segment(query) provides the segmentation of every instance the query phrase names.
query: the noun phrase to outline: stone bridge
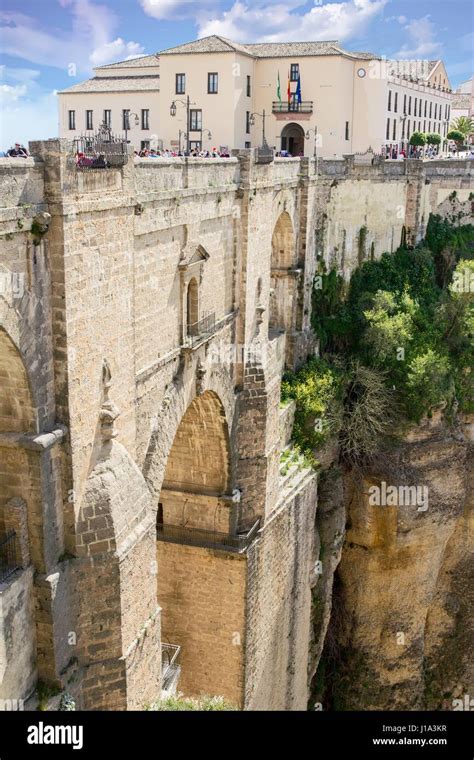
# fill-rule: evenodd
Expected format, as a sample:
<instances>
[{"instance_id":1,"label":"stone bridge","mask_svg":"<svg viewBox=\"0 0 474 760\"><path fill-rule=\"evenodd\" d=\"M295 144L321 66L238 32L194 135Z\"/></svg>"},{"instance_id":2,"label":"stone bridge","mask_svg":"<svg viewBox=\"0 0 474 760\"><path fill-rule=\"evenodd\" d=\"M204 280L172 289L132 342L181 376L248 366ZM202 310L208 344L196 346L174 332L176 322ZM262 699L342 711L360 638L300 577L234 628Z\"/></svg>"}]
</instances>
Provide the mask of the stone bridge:
<instances>
[{"instance_id":1,"label":"stone bridge","mask_svg":"<svg viewBox=\"0 0 474 760\"><path fill-rule=\"evenodd\" d=\"M320 260L348 275L361 261L420 238L432 211L462 222L471 212L470 167L460 162L368 162L354 155L341 160L278 159L267 165L255 164L249 150L228 159L131 160L123 169L79 171L71 163L70 146L65 139L31 143L32 159L2 159L0 202L0 536L2 556L0 594L0 698L29 699L39 681L69 691L83 709L139 709L157 699L166 685L162 657L168 644L181 646L179 689L188 695L219 694L243 709L306 709L316 498L316 475L302 464L280 472L280 452L290 444L292 408L280 409L280 380L285 367L294 369L318 349L310 325L312 281Z\"/></svg>"}]
</instances>

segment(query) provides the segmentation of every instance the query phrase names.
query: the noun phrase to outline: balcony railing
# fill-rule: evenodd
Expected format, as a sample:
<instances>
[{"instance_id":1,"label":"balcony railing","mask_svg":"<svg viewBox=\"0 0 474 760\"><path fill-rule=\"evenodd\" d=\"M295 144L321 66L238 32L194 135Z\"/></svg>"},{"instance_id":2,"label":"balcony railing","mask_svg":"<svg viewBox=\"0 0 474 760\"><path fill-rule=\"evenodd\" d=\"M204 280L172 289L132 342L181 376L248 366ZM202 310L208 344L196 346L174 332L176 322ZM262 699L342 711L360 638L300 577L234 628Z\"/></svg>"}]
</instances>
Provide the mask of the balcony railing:
<instances>
[{"instance_id":1,"label":"balcony railing","mask_svg":"<svg viewBox=\"0 0 474 760\"><path fill-rule=\"evenodd\" d=\"M16 535L15 531L10 531L0 542L0 583L4 581L18 569L16 546Z\"/></svg>"},{"instance_id":2,"label":"balcony railing","mask_svg":"<svg viewBox=\"0 0 474 760\"><path fill-rule=\"evenodd\" d=\"M234 534L230 534L190 527L164 524L159 526L157 533L157 541L210 548L220 548L227 551L239 553L243 553L254 539L259 529L260 522L258 519L251 527L244 532Z\"/></svg>"},{"instance_id":3,"label":"balcony railing","mask_svg":"<svg viewBox=\"0 0 474 760\"><path fill-rule=\"evenodd\" d=\"M161 643L162 667L162 689L165 691L171 687L179 675L180 671L180 663L179 659L181 647L177 645L166 643Z\"/></svg>"},{"instance_id":4,"label":"balcony railing","mask_svg":"<svg viewBox=\"0 0 474 760\"><path fill-rule=\"evenodd\" d=\"M200 320L194 323L188 324L187 332L188 344L193 345L203 338L215 332L216 326L216 321L215 314L214 312L207 315Z\"/></svg>"},{"instance_id":5,"label":"balcony railing","mask_svg":"<svg viewBox=\"0 0 474 760\"><path fill-rule=\"evenodd\" d=\"M273 101L272 106L272 113L296 113L311 114L313 111L313 101L302 101L301 103L295 102L287 102Z\"/></svg>"}]
</instances>

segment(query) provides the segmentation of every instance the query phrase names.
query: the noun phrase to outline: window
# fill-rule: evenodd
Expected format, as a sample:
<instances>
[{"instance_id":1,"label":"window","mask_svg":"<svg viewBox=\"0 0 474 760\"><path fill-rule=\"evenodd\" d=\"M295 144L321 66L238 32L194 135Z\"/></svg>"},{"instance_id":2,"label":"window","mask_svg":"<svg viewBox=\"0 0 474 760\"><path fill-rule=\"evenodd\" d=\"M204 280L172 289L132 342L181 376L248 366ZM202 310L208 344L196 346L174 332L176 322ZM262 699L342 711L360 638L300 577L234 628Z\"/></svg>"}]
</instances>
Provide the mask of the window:
<instances>
[{"instance_id":1,"label":"window","mask_svg":"<svg viewBox=\"0 0 474 760\"><path fill-rule=\"evenodd\" d=\"M249 134L250 132L250 113L248 110L246 113L246 133Z\"/></svg>"},{"instance_id":2,"label":"window","mask_svg":"<svg viewBox=\"0 0 474 760\"><path fill-rule=\"evenodd\" d=\"M179 73L177 74L176 75L176 83L175 90L176 94L185 94L186 80L186 75L183 73Z\"/></svg>"},{"instance_id":3,"label":"window","mask_svg":"<svg viewBox=\"0 0 474 760\"><path fill-rule=\"evenodd\" d=\"M387 118L386 133L386 139L388 140L390 137L390 118Z\"/></svg>"},{"instance_id":4,"label":"window","mask_svg":"<svg viewBox=\"0 0 474 760\"><path fill-rule=\"evenodd\" d=\"M93 111L91 110L86 110L86 130L92 130L93 128Z\"/></svg>"},{"instance_id":5,"label":"window","mask_svg":"<svg viewBox=\"0 0 474 760\"><path fill-rule=\"evenodd\" d=\"M125 131L130 129L129 120L130 109L123 109L122 114L122 127Z\"/></svg>"},{"instance_id":6,"label":"window","mask_svg":"<svg viewBox=\"0 0 474 760\"><path fill-rule=\"evenodd\" d=\"M408 113L410 116L411 114L411 108L412 98L413 97L409 96Z\"/></svg>"},{"instance_id":7,"label":"window","mask_svg":"<svg viewBox=\"0 0 474 760\"><path fill-rule=\"evenodd\" d=\"M161 532L163 531L164 521L163 508L163 504L159 502L158 506L157 515L157 525L156 523L157 532Z\"/></svg>"},{"instance_id":8,"label":"window","mask_svg":"<svg viewBox=\"0 0 474 760\"><path fill-rule=\"evenodd\" d=\"M295 63L292 63L290 69L290 80L293 82L298 81L299 75L299 64Z\"/></svg>"},{"instance_id":9,"label":"window","mask_svg":"<svg viewBox=\"0 0 474 760\"><path fill-rule=\"evenodd\" d=\"M186 311L187 315L187 334L192 336L198 334L199 310L199 296L197 280L193 277L188 284L187 293Z\"/></svg>"},{"instance_id":10,"label":"window","mask_svg":"<svg viewBox=\"0 0 474 760\"><path fill-rule=\"evenodd\" d=\"M208 73L208 94L217 94L218 92L218 73L213 72L215 73Z\"/></svg>"},{"instance_id":11,"label":"window","mask_svg":"<svg viewBox=\"0 0 474 760\"><path fill-rule=\"evenodd\" d=\"M396 119L394 119L393 122L393 132L392 139L395 140L396 140Z\"/></svg>"},{"instance_id":12,"label":"window","mask_svg":"<svg viewBox=\"0 0 474 760\"><path fill-rule=\"evenodd\" d=\"M349 123L347 120L345 123L345 140L349 140Z\"/></svg>"},{"instance_id":13,"label":"window","mask_svg":"<svg viewBox=\"0 0 474 760\"><path fill-rule=\"evenodd\" d=\"M395 92L394 97L394 112L397 113L398 111L398 92Z\"/></svg>"},{"instance_id":14,"label":"window","mask_svg":"<svg viewBox=\"0 0 474 760\"><path fill-rule=\"evenodd\" d=\"M141 126L142 130L149 130L149 109L142 109L141 112Z\"/></svg>"},{"instance_id":15,"label":"window","mask_svg":"<svg viewBox=\"0 0 474 760\"><path fill-rule=\"evenodd\" d=\"M246 149L250 149L251 147L251 142L247 141L245 143L245 147Z\"/></svg>"},{"instance_id":16,"label":"window","mask_svg":"<svg viewBox=\"0 0 474 760\"><path fill-rule=\"evenodd\" d=\"M251 95L251 76L249 75L247 75L247 82L246 93L249 98Z\"/></svg>"},{"instance_id":17,"label":"window","mask_svg":"<svg viewBox=\"0 0 474 760\"><path fill-rule=\"evenodd\" d=\"M190 119L189 130L191 131L200 131L202 128L202 110L191 109L189 119Z\"/></svg>"},{"instance_id":18,"label":"window","mask_svg":"<svg viewBox=\"0 0 474 760\"><path fill-rule=\"evenodd\" d=\"M403 113L406 114L407 98L406 94L405 93L404 98Z\"/></svg>"},{"instance_id":19,"label":"window","mask_svg":"<svg viewBox=\"0 0 474 760\"><path fill-rule=\"evenodd\" d=\"M393 91L389 90L388 95L388 103L387 110L390 111L391 111L391 104L392 92Z\"/></svg>"},{"instance_id":20,"label":"window","mask_svg":"<svg viewBox=\"0 0 474 760\"><path fill-rule=\"evenodd\" d=\"M75 130L76 126L75 125L75 110L69 110L68 113L68 128L71 130Z\"/></svg>"},{"instance_id":21,"label":"window","mask_svg":"<svg viewBox=\"0 0 474 760\"><path fill-rule=\"evenodd\" d=\"M105 109L103 113L103 122L109 127L111 127L111 110L109 109Z\"/></svg>"}]
</instances>

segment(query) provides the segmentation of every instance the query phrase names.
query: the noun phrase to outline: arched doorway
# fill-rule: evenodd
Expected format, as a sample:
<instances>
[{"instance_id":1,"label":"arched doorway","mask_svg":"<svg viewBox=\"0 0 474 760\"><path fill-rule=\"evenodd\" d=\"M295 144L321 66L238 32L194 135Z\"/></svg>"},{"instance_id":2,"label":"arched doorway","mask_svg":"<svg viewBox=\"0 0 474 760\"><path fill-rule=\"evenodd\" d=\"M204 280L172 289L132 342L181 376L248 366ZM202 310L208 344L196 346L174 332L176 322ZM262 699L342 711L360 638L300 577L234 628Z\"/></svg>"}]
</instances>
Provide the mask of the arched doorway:
<instances>
[{"instance_id":1,"label":"arched doorway","mask_svg":"<svg viewBox=\"0 0 474 760\"><path fill-rule=\"evenodd\" d=\"M289 152L292 157L304 156L305 137L305 133L302 127L298 124L294 123L290 123L285 126L281 134L281 150Z\"/></svg>"},{"instance_id":2,"label":"arched doorway","mask_svg":"<svg viewBox=\"0 0 474 760\"><path fill-rule=\"evenodd\" d=\"M36 656L35 604L33 581L33 567L29 553L39 567L41 552L40 527L37 520L41 512L40 465L38 453L21 445L21 435L37 433L37 418L26 369L19 351L4 329L0 329L0 577L4 587L0 627L0 699L5 700L25 699L31 694L37 679ZM35 540L31 541L29 530L33 532Z\"/></svg>"},{"instance_id":3,"label":"arched doorway","mask_svg":"<svg viewBox=\"0 0 474 760\"><path fill-rule=\"evenodd\" d=\"M186 695L196 696L203 694L224 696L235 704L240 704L243 673L243 645L235 645L236 638L244 637L246 572L244 563L225 546L226 539L235 533L238 506L231 497L231 462L229 432L222 403L214 392L206 391L189 405L179 425L168 457L163 484L158 501L157 522L158 602L162 610L162 642L180 647L181 673L178 689Z\"/></svg>"}]
</instances>

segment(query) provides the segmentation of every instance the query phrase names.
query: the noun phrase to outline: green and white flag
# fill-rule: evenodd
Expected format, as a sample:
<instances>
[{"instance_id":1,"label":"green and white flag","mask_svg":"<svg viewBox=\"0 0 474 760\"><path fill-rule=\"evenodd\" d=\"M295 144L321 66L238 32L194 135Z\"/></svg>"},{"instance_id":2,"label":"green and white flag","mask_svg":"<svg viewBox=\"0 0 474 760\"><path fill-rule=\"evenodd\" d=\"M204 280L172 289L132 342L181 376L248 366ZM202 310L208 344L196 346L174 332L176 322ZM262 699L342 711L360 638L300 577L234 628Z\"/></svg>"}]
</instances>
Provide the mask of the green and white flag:
<instances>
[{"instance_id":1,"label":"green and white flag","mask_svg":"<svg viewBox=\"0 0 474 760\"><path fill-rule=\"evenodd\" d=\"M277 97L279 102L281 103L281 94L280 79L280 75L278 70L277 92Z\"/></svg>"}]
</instances>

